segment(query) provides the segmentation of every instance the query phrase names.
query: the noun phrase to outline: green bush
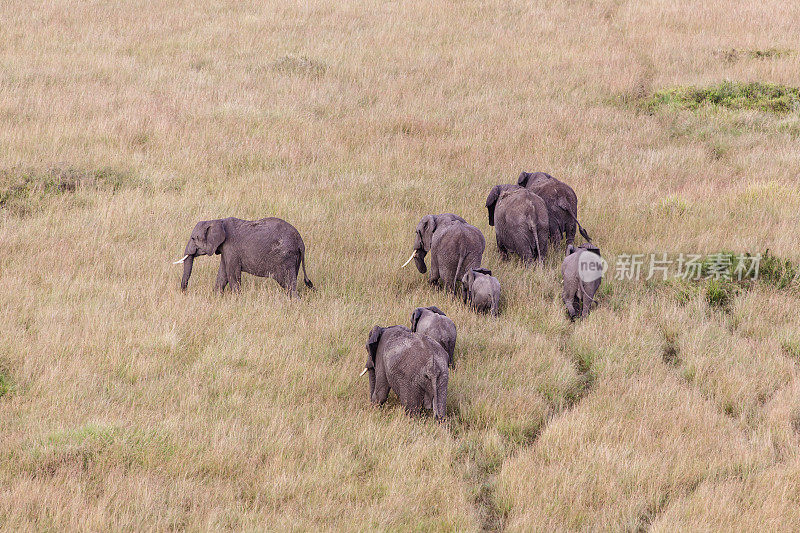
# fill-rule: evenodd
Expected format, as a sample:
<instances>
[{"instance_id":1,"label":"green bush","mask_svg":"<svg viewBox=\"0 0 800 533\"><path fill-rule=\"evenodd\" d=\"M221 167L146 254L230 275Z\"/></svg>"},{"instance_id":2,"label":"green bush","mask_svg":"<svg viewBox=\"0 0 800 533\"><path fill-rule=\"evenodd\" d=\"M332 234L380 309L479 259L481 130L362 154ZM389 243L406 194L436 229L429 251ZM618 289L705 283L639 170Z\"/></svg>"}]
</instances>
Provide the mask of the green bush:
<instances>
[{"instance_id":1,"label":"green bush","mask_svg":"<svg viewBox=\"0 0 800 533\"><path fill-rule=\"evenodd\" d=\"M696 110L702 107L723 108L736 110L747 109L752 109L779 114L783 114L800 111L800 89L781 85L755 82L747 83L724 81L718 84L706 87L699 87L693 86L672 88L658 91L644 101L642 106L651 113L661 107Z\"/></svg>"}]
</instances>

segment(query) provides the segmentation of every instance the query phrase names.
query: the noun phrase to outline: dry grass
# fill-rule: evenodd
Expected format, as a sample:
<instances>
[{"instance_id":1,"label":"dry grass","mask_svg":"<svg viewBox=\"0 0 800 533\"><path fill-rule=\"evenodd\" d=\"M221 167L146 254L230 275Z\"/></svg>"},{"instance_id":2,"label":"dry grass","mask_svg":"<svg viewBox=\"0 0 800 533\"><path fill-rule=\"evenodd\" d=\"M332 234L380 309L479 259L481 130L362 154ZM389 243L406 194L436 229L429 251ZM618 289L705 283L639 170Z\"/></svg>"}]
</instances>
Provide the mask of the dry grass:
<instances>
[{"instance_id":1,"label":"dry grass","mask_svg":"<svg viewBox=\"0 0 800 533\"><path fill-rule=\"evenodd\" d=\"M602 290L602 306L581 324L569 324L560 302L556 257L543 271L500 262L482 203L491 185L513 181L521 169L548 171L576 188L581 220L604 252L770 252L798 262L800 114L710 108L643 111L634 103L673 86L712 86L724 80L800 86L798 53L721 57L719 50L795 50L800 5L782 0L507 2L288 2L166 0L150 3L10 0L0 3L0 450L0 529L323 529L708 530L799 529L800 342L797 293L761 284L712 309L700 290L611 281ZM460 328L445 425L406 416L395 402L380 411L369 406L366 381L358 379L370 327L407 322L416 305L438 305ZM309 273L318 289L290 302L271 281L245 277L241 295L212 295L217 260L198 259L188 293L179 293L180 270L174 265L196 220L234 215L245 219L277 215L297 226L306 241ZM497 321L476 314L428 286L417 272L397 270L409 251L414 226L423 213L457 212L482 229L489 243L484 259L503 283L505 312Z\"/></svg>"}]
</instances>

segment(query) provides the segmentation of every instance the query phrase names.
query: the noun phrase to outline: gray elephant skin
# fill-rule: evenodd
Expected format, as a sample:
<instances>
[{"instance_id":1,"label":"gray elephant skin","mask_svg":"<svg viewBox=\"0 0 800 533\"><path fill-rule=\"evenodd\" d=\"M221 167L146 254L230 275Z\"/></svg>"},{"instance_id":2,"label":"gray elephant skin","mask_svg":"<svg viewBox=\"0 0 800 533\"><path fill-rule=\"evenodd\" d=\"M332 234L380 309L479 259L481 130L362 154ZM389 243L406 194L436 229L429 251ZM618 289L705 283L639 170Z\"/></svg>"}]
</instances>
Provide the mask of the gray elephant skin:
<instances>
[{"instance_id":1,"label":"gray elephant skin","mask_svg":"<svg viewBox=\"0 0 800 533\"><path fill-rule=\"evenodd\" d=\"M472 269L465 274L462 280L465 289L464 294L464 303L469 303L478 311L490 312L491 315L495 317L499 315L499 306L501 291L499 280L493 276L491 270L481 267Z\"/></svg>"},{"instance_id":2,"label":"gray elephant skin","mask_svg":"<svg viewBox=\"0 0 800 533\"><path fill-rule=\"evenodd\" d=\"M553 244L560 243L565 236L567 246L574 243L576 227L580 228L580 232L586 241L592 241L579 222L577 216L577 195L571 187L548 174L543 172L528 173L523 171L518 178L518 184L532 191L544 200L548 210L550 228L549 229L550 239Z\"/></svg>"},{"instance_id":3,"label":"gray elephant skin","mask_svg":"<svg viewBox=\"0 0 800 533\"><path fill-rule=\"evenodd\" d=\"M411 319L411 332L423 334L428 336L437 342L444 348L448 355L448 365L452 367L457 334L455 323L442 311L435 306L417 308L412 312Z\"/></svg>"},{"instance_id":4,"label":"gray elephant skin","mask_svg":"<svg viewBox=\"0 0 800 533\"><path fill-rule=\"evenodd\" d=\"M241 273L246 272L256 276L271 277L292 296L297 295L297 275L302 265L305 286L314 288L306 273L305 262L305 245L299 233L290 223L278 218L267 218L251 221L231 217L198 222L194 228L185 249L185 255L183 259L176 262L185 265L180 289L185 292L192 270L194 258L199 255L222 255L214 289L221 293L229 283L233 291L240 291Z\"/></svg>"},{"instance_id":5,"label":"gray elephant skin","mask_svg":"<svg viewBox=\"0 0 800 533\"><path fill-rule=\"evenodd\" d=\"M409 414L420 413L423 408L432 409L437 420L444 421L446 414L446 403L449 372L447 363L448 355L440 344L428 336L413 332L404 326L381 327L376 325L370 332L366 346L367 358L364 371L369 373L370 398L373 404L382 405L386 402L390 390L394 391Z\"/></svg>"},{"instance_id":6,"label":"gray elephant skin","mask_svg":"<svg viewBox=\"0 0 800 533\"><path fill-rule=\"evenodd\" d=\"M583 318L588 316L592 303L595 302L595 296L602 281L602 265L599 248L591 243L584 243L580 247L568 246L567 251L568 255L564 259L562 265L563 286L562 293L562 298L570 318L573 321L579 314ZM580 273L583 268L583 277Z\"/></svg>"},{"instance_id":7,"label":"gray elephant skin","mask_svg":"<svg viewBox=\"0 0 800 533\"><path fill-rule=\"evenodd\" d=\"M479 229L469 224L461 217L451 214L440 214L424 216L417 226L413 247L415 264L420 273L427 273L427 267L424 260L429 251L431 255L429 279L430 284L438 284L441 280L445 287L455 293L457 284L463 275L469 268L480 265L485 247L485 238Z\"/></svg>"},{"instance_id":8,"label":"gray elephant skin","mask_svg":"<svg viewBox=\"0 0 800 533\"><path fill-rule=\"evenodd\" d=\"M498 248L504 259L511 253L515 253L526 263L530 263L535 259L543 262L548 250L548 241L550 234L550 227L548 210L542 198L524 187L512 185L497 185L489 193L486 202L490 225L494 225Z\"/></svg>"}]
</instances>

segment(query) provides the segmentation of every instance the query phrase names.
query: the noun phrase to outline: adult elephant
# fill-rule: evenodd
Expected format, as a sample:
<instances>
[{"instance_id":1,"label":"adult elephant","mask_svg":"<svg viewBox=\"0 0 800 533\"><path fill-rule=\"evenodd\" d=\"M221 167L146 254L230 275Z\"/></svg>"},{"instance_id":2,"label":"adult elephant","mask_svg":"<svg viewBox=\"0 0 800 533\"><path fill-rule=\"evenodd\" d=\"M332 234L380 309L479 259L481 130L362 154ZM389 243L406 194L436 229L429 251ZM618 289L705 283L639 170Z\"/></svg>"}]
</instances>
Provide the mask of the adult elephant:
<instances>
[{"instance_id":1,"label":"adult elephant","mask_svg":"<svg viewBox=\"0 0 800 533\"><path fill-rule=\"evenodd\" d=\"M222 293L229 283L233 291L240 291L241 273L246 272L257 276L274 278L292 297L297 294L297 275L302 265L304 280L307 287L314 288L305 270L305 245L299 233L290 223L278 218L265 218L253 221L230 217L223 219L218 219L198 222L194 228L185 249L185 256L174 264L183 263L184 269L180 290L185 291L192 271L194 258L199 255L222 255L214 289Z\"/></svg>"},{"instance_id":2,"label":"adult elephant","mask_svg":"<svg viewBox=\"0 0 800 533\"><path fill-rule=\"evenodd\" d=\"M394 391L408 413L418 413L424 408L433 410L437 421L444 421L446 414L446 401L449 376L447 353L439 343L426 335L414 333L404 326L381 327L376 325L370 332L366 346L367 356L365 367L361 374L369 373L369 391L371 402L381 405L386 401L390 390Z\"/></svg>"},{"instance_id":3,"label":"adult elephant","mask_svg":"<svg viewBox=\"0 0 800 533\"><path fill-rule=\"evenodd\" d=\"M589 235L579 223L577 217L577 195L571 187L548 174L543 172L528 173L523 171L518 178L518 185L525 187L541 197L548 209L549 221L549 231L550 241L554 244L560 243L562 238L566 237L566 246L573 245L577 226L586 241L591 242Z\"/></svg>"},{"instance_id":4,"label":"adult elephant","mask_svg":"<svg viewBox=\"0 0 800 533\"><path fill-rule=\"evenodd\" d=\"M480 265L485 247L485 238L479 229L469 224L461 217L451 214L440 214L424 216L417 226L413 247L414 251L409 261L413 258L420 273L427 273L425 258L429 251L431 255L429 280L431 284L438 284L441 280L445 287L455 293L456 285L467 270Z\"/></svg>"},{"instance_id":5,"label":"adult elephant","mask_svg":"<svg viewBox=\"0 0 800 533\"><path fill-rule=\"evenodd\" d=\"M529 263L537 258L542 264L547 254L549 229L550 227L548 211L544 201L537 195L525 188L517 186L498 185L491 190L487 198L486 205L489 212L490 224L494 224L498 248L504 259L510 253L516 253L524 262Z\"/></svg>"},{"instance_id":6,"label":"adult elephant","mask_svg":"<svg viewBox=\"0 0 800 533\"><path fill-rule=\"evenodd\" d=\"M411 319L411 331L429 336L440 344L448 354L448 366L452 366L457 334L457 329L454 323L445 313L435 306L417 308L412 312Z\"/></svg>"}]
</instances>

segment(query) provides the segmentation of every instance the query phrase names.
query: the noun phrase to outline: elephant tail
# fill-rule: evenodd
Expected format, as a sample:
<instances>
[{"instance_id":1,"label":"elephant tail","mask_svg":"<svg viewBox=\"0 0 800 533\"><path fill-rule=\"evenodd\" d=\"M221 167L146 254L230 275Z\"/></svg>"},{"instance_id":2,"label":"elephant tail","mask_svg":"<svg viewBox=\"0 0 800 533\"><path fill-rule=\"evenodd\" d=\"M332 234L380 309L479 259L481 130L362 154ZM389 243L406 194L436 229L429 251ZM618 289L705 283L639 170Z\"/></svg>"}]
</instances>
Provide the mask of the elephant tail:
<instances>
[{"instance_id":1,"label":"elephant tail","mask_svg":"<svg viewBox=\"0 0 800 533\"><path fill-rule=\"evenodd\" d=\"M592 243L591 239L586 231L582 226L578 220L575 214L573 214L570 210L565 208L561 206L557 206L561 209L567 213L576 223L578 227L580 233L587 242Z\"/></svg>"},{"instance_id":2,"label":"elephant tail","mask_svg":"<svg viewBox=\"0 0 800 533\"><path fill-rule=\"evenodd\" d=\"M431 376L431 380L433 399L432 405L435 419L439 422L443 422L445 418L445 406L439 403L440 399L439 398L438 383L439 377L435 367Z\"/></svg>"},{"instance_id":3,"label":"elephant tail","mask_svg":"<svg viewBox=\"0 0 800 533\"><path fill-rule=\"evenodd\" d=\"M459 279L459 272L462 266L464 258L464 253L460 254L458 263L454 273L453 286L453 292L455 296L456 294L456 285Z\"/></svg>"},{"instance_id":4,"label":"elephant tail","mask_svg":"<svg viewBox=\"0 0 800 533\"><path fill-rule=\"evenodd\" d=\"M535 249L536 255L539 261L543 264L544 260L541 253L539 240L538 233L538 229L535 222L531 222L530 225L530 229L534 236L535 245Z\"/></svg>"},{"instance_id":5,"label":"elephant tail","mask_svg":"<svg viewBox=\"0 0 800 533\"><path fill-rule=\"evenodd\" d=\"M588 298L590 302L590 304L593 303L597 303L597 302L593 297L588 294L583 286L583 283L579 282L578 284L581 292L584 298Z\"/></svg>"},{"instance_id":6,"label":"elephant tail","mask_svg":"<svg viewBox=\"0 0 800 533\"><path fill-rule=\"evenodd\" d=\"M306 272L305 259L305 252L304 247L301 246L300 251L299 249L300 255L300 260L303 272L304 280L305 285L310 289L314 288L312 281L308 277Z\"/></svg>"}]
</instances>

